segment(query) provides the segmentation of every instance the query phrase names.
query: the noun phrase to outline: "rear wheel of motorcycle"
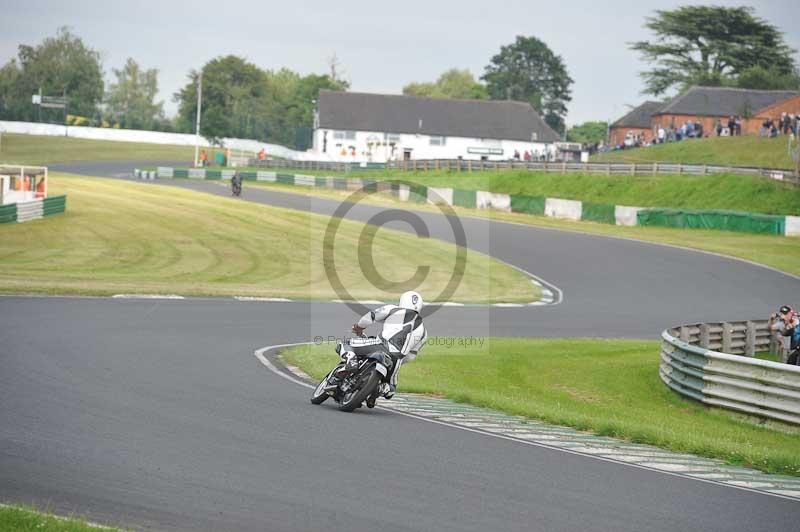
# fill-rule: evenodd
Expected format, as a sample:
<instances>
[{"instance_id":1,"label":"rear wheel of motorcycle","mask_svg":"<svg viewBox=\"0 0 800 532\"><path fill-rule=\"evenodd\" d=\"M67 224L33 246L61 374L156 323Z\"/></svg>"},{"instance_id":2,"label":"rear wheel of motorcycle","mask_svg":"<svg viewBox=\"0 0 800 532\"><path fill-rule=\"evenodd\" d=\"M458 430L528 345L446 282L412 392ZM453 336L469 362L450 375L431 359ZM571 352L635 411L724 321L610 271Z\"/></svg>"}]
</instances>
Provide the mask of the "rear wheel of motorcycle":
<instances>
[{"instance_id":1,"label":"rear wheel of motorcycle","mask_svg":"<svg viewBox=\"0 0 800 532\"><path fill-rule=\"evenodd\" d=\"M364 384L354 393L348 397L346 396L343 400L339 408L342 412L351 412L358 408L369 395L374 392L375 388L379 385L381 379L381 375L374 367L369 370L369 375L362 376Z\"/></svg>"},{"instance_id":2,"label":"rear wheel of motorcycle","mask_svg":"<svg viewBox=\"0 0 800 532\"><path fill-rule=\"evenodd\" d=\"M318 405L322 403L329 398L329 394L324 390L328 382L328 378L331 376L332 372L331 372L320 382L314 391L310 400L312 404Z\"/></svg>"}]
</instances>

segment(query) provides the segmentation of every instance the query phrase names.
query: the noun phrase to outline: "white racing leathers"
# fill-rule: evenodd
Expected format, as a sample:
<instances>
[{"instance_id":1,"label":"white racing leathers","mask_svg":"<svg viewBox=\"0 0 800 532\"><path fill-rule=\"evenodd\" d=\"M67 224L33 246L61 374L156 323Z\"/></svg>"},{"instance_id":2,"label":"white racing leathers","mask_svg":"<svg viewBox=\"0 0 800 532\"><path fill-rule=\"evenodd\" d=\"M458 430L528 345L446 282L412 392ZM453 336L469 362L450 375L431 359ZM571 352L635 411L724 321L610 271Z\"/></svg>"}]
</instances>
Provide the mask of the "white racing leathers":
<instances>
[{"instance_id":1,"label":"white racing leathers","mask_svg":"<svg viewBox=\"0 0 800 532\"><path fill-rule=\"evenodd\" d=\"M390 384L395 388L400 367L405 360L413 360L426 342L427 334L421 317L418 312L393 305L385 305L370 312L361 317L357 324L359 327L366 328L375 323L383 323L383 329L379 336L385 341L389 350L398 359L394 365L390 379Z\"/></svg>"}]
</instances>

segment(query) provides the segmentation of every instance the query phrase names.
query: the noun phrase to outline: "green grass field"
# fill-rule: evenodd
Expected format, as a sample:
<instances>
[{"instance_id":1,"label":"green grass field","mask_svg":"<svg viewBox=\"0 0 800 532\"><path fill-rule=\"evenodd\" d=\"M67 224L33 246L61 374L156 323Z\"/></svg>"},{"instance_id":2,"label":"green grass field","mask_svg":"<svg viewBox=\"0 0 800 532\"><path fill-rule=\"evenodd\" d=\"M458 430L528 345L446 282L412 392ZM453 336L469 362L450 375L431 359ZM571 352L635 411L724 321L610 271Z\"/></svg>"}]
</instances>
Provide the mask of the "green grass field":
<instances>
[{"instance_id":1,"label":"green grass field","mask_svg":"<svg viewBox=\"0 0 800 532\"><path fill-rule=\"evenodd\" d=\"M103 526L87 522L81 519L60 517L40 512L26 507L14 506L8 506L0 504L0 531L7 532L122 532L122 529Z\"/></svg>"},{"instance_id":2,"label":"green grass field","mask_svg":"<svg viewBox=\"0 0 800 532\"><path fill-rule=\"evenodd\" d=\"M571 174L563 175L517 171L460 173L443 171L436 174L395 174L395 178L419 183L428 186L447 187L534 196L554 197L614 205L699 209L723 209L762 213L800 215L800 188L790 185L758 177L727 174L701 177L681 176L638 177Z\"/></svg>"},{"instance_id":3,"label":"green grass field","mask_svg":"<svg viewBox=\"0 0 800 532\"><path fill-rule=\"evenodd\" d=\"M483 347L449 347L433 339L414 362L402 367L398 391L441 395L453 400L589 431L599 434L720 459L770 472L800 475L800 430L779 424L762 425L746 417L681 398L662 383L658 375L658 341L578 339L511 339L489 338ZM287 362L300 367L315 378L322 378L338 360L332 345L294 347L282 355Z\"/></svg>"},{"instance_id":4,"label":"green grass field","mask_svg":"<svg viewBox=\"0 0 800 532\"><path fill-rule=\"evenodd\" d=\"M794 164L788 152L788 139L784 136L769 139L756 136L742 136L740 137L715 137L671 143L642 148L623 150L600 154L592 158L592 162L667 162L711 165L793 169Z\"/></svg>"},{"instance_id":5,"label":"green grass field","mask_svg":"<svg viewBox=\"0 0 800 532\"><path fill-rule=\"evenodd\" d=\"M169 187L97 178L58 175L51 177L51 194L68 194L67 213L32 222L0 225L0 292L67 294L174 293L185 295L238 295L317 299L341 298L332 290L322 265L322 240L329 218ZM425 239L380 228L373 251L374 263L385 265L381 274L390 281L409 280L419 266L431 266L431 272L418 288L432 300L448 283L456 261L456 247L437 240ZM532 301L539 295L528 279L510 267L469 250L463 280L450 300L479 302ZM364 225L344 220L334 242L336 270L354 298L392 300L404 289L385 291L373 287L358 267L358 240Z\"/></svg>"},{"instance_id":6,"label":"green grass field","mask_svg":"<svg viewBox=\"0 0 800 532\"><path fill-rule=\"evenodd\" d=\"M151 161L164 160L185 161L188 166L194 159L194 148L189 146L158 145L158 144L81 139L68 137L40 136L3 133L0 137L0 162L14 164L46 165L59 162L99 160L124 160Z\"/></svg>"},{"instance_id":7,"label":"green grass field","mask_svg":"<svg viewBox=\"0 0 800 532\"><path fill-rule=\"evenodd\" d=\"M121 532L121 529L102 526L94 524L89 524L82 520L73 518L63 518L39 512L25 507L0 505L0 531L7 532Z\"/></svg>"}]
</instances>

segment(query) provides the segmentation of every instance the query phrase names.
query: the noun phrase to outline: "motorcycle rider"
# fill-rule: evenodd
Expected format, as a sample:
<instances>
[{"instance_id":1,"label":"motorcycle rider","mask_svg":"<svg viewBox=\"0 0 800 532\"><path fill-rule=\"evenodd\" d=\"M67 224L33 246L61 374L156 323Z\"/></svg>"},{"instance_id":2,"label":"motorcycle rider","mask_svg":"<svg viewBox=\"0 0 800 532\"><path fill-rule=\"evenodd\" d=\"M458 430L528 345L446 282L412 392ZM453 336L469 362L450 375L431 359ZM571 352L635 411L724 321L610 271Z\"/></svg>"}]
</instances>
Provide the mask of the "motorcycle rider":
<instances>
[{"instance_id":1,"label":"motorcycle rider","mask_svg":"<svg viewBox=\"0 0 800 532\"><path fill-rule=\"evenodd\" d=\"M238 171L234 171L234 173L231 179L232 190L233 194L237 196L241 194L241 190L242 180L240 175Z\"/></svg>"},{"instance_id":2,"label":"motorcycle rider","mask_svg":"<svg viewBox=\"0 0 800 532\"><path fill-rule=\"evenodd\" d=\"M363 315L351 329L360 336L366 328L375 323L382 323L383 327L379 337L395 361L388 383L381 383L380 395L390 400L395 394L400 366L407 360L411 361L415 358L427 340L427 332L424 326L420 313L423 303L422 295L414 291L407 291L401 295L398 305L387 304Z\"/></svg>"}]
</instances>

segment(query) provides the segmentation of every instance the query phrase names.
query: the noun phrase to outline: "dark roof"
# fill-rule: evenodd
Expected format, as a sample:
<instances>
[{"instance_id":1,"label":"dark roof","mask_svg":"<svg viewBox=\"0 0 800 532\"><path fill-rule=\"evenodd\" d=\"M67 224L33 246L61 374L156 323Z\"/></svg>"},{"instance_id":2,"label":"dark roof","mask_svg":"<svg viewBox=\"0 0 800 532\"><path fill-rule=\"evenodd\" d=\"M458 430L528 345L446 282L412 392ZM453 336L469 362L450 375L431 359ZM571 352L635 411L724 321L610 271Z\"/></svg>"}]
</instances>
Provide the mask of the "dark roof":
<instances>
[{"instance_id":1,"label":"dark roof","mask_svg":"<svg viewBox=\"0 0 800 532\"><path fill-rule=\"evenodd\" d=\"M664 106L664 102L648 101L635 108L618 120L611 124L611 128L619 127L638 128L644 128L649 129L651 126L651 117Z\"/></svg>"},{"instance_id":2,"label":"dark roof","mask_svg":"<svg viewBox=\"0 0 800 532\"><path fill-rule=\"evenodd\" d=\"M800 92L794 91L782 91L760 90L714 87L692 87L685 92L675 98L660 110L657 114L677 114L711 116L724 116L750 114L757 114L758 111L793 97L800 96Z\"/></svg>"},{"instance_id":3,"label":"dark roof","mask_svg":"<svg viewBox=\"0 0 800 532\"><path fill-rule=\"evenodd\" d=\"M440 99L399 95L388 95L321 90L319 94L319 127L329 129L434 135L505 140L532 141L532 133L537 133L537 142L554 142L560 140L559 135L549 127L528 103L505 101L464 100L456 99Z\"/></svg>"}]
</instances>

